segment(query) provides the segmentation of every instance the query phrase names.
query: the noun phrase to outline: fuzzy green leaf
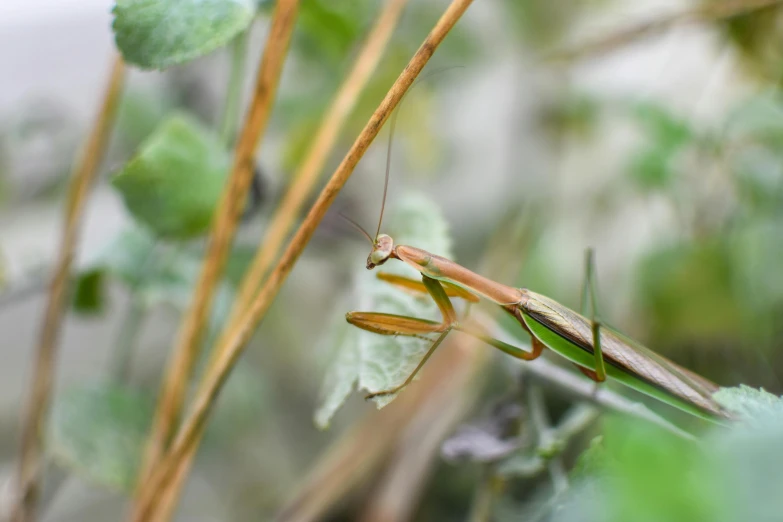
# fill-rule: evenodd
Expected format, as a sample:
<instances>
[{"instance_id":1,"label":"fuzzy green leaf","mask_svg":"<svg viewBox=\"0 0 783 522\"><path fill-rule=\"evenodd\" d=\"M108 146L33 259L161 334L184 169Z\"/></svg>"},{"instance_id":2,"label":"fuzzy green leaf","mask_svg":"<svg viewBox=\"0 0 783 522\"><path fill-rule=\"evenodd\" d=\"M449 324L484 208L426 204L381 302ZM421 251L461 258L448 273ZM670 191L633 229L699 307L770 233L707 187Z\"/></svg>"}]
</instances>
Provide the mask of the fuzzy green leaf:
<instances>
[{"instance_id":1,"label":"fuzzy green leaf","mask_svg":"<svg viewBox=\"0 0 783 522\"><path fill-rule=\"evenodd\" d=\"M85 310L86 302L75 310L82 312L98 311L104 306L105 284L110 278L119 281L138 294L146 307L161 305L171 306L178 310L184 310L189 304L194 286L199 275L202 261L199 253L186 250L156 249L158 242L146 231L135 227L121 232L87 264L76 280L76 294L97 301L97 305ZM209 328L214 329L223 323L229 312L234 293L229 283L223 282L219 287L212 309Z\"/></svg>"},{"instance_id":2,"label":"fuzzy green leaf","mask_svg":"<svg viewBox=\"0 0 783 522\"><path fill-rule=\"evenodd\" d=\"M187 114L177 114L164 121L160 126L142 145L133 159L111 179L113 184L123 197L126 206L136 219L143 223L158 236L175 239L191 238L208 232L230 163L229 155L216 136Z\"/></svg>"},{"instance_id":3,"label":"fuzzy green leaf","mask_svg":"<svg viewBox=\"0 0 783 522\"><path fill-rule=\"evenodd\" d=\"M746 419L757 419L764 420L777 419L783 421L783 399L767 392L762 389L757 389L744 385L734 388L722 388L714 394L715 400L731 411L736 413Z\"/></svg>"},{"instance_id":4,"label":"fuzzy green leaf","mask_svg":"<svg viewBox=\"0 0 783 522\"><path fill-rule=\"evenodd\" d=\"M126 61L146 69L161 69L197 58L224 46L251 24L256 12L257 3L253 0L117 0L113 10L114 16L113 28L117 45Z\"/></svg>"},{"instance_id":5,"label":"fuzzy green leaf","mask_svg":"<svg viewBox=\"0 0 783 522\"><path fill-rule=\"evenodd\" d=\"M151 398L141 393L112 384L92 384L70 388L59 395L54 405L47 438L47 453L59 464L95 483L117 490L128 492L133 490L144 445L153 411Z\"/></svg>"},{"instance_id":6,"label":"fuzzy green leaf","mask_svg":"<svg viewBox=\"0 0 783 522\"><path fill-rule=\"evenodd\" d=\"M315 415L315 423L324 429L336 411L344 402L354 387L371 392L388 389L401 384L417 365L431 344L418 338L384 336L370 333L349 325L344 318L347 308L339 310L339 317L334 318L334 328L329 337L333 355L322 389L322 403ZM420 280L420 273L400 262L392 261L375 271L368 271L358 268L354 286L358 297L353 303L357 310L397 314L435 320L439 319L437 307L427 295L417 296L408 294L377 279L375 272L379 270ZM390 209L387 220L389 233L398 244L413 245L450 258L451 248L446 222L431 201L422 196L413 195L406 197ZM378 408L388 404L394 397L379 397L374 400ZM359 267L364 260L356 260Z\"/></svg>"}]
</instances>

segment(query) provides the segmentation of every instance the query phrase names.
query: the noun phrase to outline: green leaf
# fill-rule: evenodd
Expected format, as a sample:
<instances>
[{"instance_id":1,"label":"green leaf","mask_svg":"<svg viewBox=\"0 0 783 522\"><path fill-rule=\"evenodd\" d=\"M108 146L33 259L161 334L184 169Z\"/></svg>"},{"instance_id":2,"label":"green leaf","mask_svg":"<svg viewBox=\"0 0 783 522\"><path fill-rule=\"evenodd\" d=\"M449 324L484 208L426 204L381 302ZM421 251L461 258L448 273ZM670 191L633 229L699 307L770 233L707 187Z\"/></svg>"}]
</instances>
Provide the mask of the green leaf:
<instances>
[{"instance_id":1,"label":"green leaf","mask_svg":"<svg viewBox=\"0 0 783 522\"><path fill-rule=\"evenodd\" d=\"M757 420L768 421L772 419L783 421L783 399L761 389L757 389L744 385L734 388L722 388L714 394L714 399L731 411L748 420L756 419Z\"/></svg>"},{"instance_id":2,"label":"green leaf","mask_svg":"<svg viewBox=\"0 0 783 522\"><path fill-rule=\"evenodd\" d=\"M695 132L686 121L677 117L665 107L652 103L640 103L635 106L634 114L637 120L650 139L657 144L675 147L684 145L690 142L695 135Z\"/></svg>"},{"instance_id":3,"label":"green leaf","mask_svg":"<svg viewBox=\"0 0 783 522\"><path fill-rule=\"evenodd\" d=\"M136 219L143 223L158 236L174 239L190 238L204 234L208 231L230 164L230 157L217 137L195 120L186 114L176 114L165 121L142 145L132 160L112 178L112 183L122 196L126 206Z\"/></svg>"},{"instance_id":4,"label":"green leaf","mask_svg":"<svg viewBox=\"0 0 783 522\"><path fill-rule=\"evenodd\" d=\"M93 315L102 312L105 306L104 283L104 272L100 270L90 270L77 275L73 299L74 310L78 313L89 315Z\"/></svg>"},{"instance_id":5,"label":"green leaf","mask_svg":"<svg viewBox=\"0 0 783 522\"><path fill-rule=\"evenodd\" d=\"M46 447L48 455L60 465L93 482L119 491L132 492L142 455L143 446L148 433L153 411L153 404L150 397L145 394L113 384L94 384L73 387L60 394L55 402L50 421Z\"/></svg>"},{"instance_id":6,"label":"green leaf","mask_svg":"<svg viewBox=\"0 0 783 522\"><path fill-rule=\"evenodd\" d=\"M76 295L96 296L100 309L103 305L106 281L111 278L120 281L134 292L138 292L145 306L167 305L183 311L189 305L194 286L200 273L202 261L200 252L181 249L172 249L170 245L160 244L145 230L135 227L123 231L91 260L76 278ZM223 282L218 288L212 308L209 328L214 329L223 323L229 313L234 294L229 282Z\"/></svg>"},{"instance_id":7,"label":"green leaf","mask_svg":"<svg viewBox=\"0 0 783 522\"><path fill-rule=\"evenodd\" d=\"M715 394L716 400L744 416L746 422L735 422L723 427L715 427L697 442L676 438L649 425L626 419L611 419L604 435L604 458L597 474L579 477L564 503L555 513L553 520L557 522L573 522L586 520L652 522L689 522L699 520L721 522L778 520L783 509L783 475L779 472L783 465L783 454L780 450L780 441L783 436L782 398L745 386L723 389Z\"/></svg>"},{"instance_id":8,"label":"green leaf","mask_svg":"<svg viewBox=\"0 0 783 522\"><path fill-rule=\"evenodd\" d=\"M632 155L629 167L629 172L634 181L643 189L662 189L668 186L676 174L675 168L677 148L667 145L651 145L643 148Z\"/></svg>"},{"instance_id":9,"label":"green leaf","mask_svg":"<svg viewBox=\"0 0 783 522\"><path fill-rule=\"evenodd\" d=\"M631 174L637 183L644 189L659 189L667 187L676 174L676 166L678 155L687 145L693 141L696 134L686 121L678 118L665 108L654 103L641 103L634 106L634 116L647 137L648 142L635 153L632 157L629 169Z\"/></svg>"},{"instance_id":10,"label":"green leaf","mask_svg":"<svg viewBox=\"0 0 783 522\"><path fill-rule=\"evenodd\" d=\"M117 0L113 10L114 16L113 27L116 43L125 61L146 69L161 69L197 58L224 46L251 24L256 12L256 2L252 0Z\"/></svg>"},{"instance_id":11,"label":"green leaf","mask_svg":"<svg viewBox=\"0 0 783 522\"><path fill-rule=\"evenodd\" d=\"M356 385L359 389L374 392L394 387L402 383L417 365L431 344L418 338L381 336L364 331L350 325L343 318L348 309L340 308L338 316L334 318L334 327L328 338L334 354L323 385L321 405L315 415L315 423L322 428L327 427L332 417ZM409 195L391 208L387 218L388 231L398 244L414 245L446 257L451 257L451 246L445 220L430 200L422 196ZM354 302L357 310L399 314L428 319L439 319L437 308L428 295L416 296L405 293L377 279L375 273L361 269L364 260L357 260L357 274L354 286L358 297ZM401 262L391 261L378 270L420 280L420 274ZM388 404L394 397L379 397L374 400L378 408Z\"/></svg>"}]
</instances>

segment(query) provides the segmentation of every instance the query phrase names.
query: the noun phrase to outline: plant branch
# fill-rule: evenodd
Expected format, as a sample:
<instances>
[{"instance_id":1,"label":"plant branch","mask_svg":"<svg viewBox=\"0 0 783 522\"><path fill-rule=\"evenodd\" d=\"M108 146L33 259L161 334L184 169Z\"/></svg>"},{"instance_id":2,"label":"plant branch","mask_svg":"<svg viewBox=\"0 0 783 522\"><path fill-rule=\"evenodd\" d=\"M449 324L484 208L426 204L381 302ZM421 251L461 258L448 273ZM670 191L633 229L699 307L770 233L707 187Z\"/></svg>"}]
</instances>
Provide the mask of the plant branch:
<instances>
[{"instance_id":1,"label":"plant branch","mask_svg":"<svg viewBox=\"0 0 783 522\"><path fill-rule=\"evenodd\" d=\"M98 169L107 147L123 87L125 67L121 57L117 56L114 61L108 86L104 95L103 102L82 156L74 168L67 197L63 234L56 264L49 288L49 296L38 343L34 371L22 436L21 455L16 487L18 497L12 517L15 522L33 521L40 487L40 477L42 464L40 436L44 429L44 420L49 407L53 385L58 343L71 268L79 236L81 220L89 192L94 183Z\"/></svg>"},{"instance_id":2,"label":"plant branch","mask_svg":"<svg viewBox=\"0 0 783 522\"><path fill-rule=\"evenodd\" d=\"M366 84L381 58L407 0L389 0L380 14L353 66L324 116L308 153L297 173L291 186L273 216L249 269L243 279L232 309L229 321L216 345L221 346L225 344L225 337L233 331L242 313L249 305L293 224L336 142L340 132ZM160 504L166 504L157 520L163 522L168 520L187 476L197 447L196 443L178 465L174 478L160 495L164 497ZM213 365L217 351L213 351L208 368Z\"/></svg>"},{"instance_id":3,"label":"plant branch","mask_svg":"<svg viewBox=\"0 0 783 522\"><path fill-rule=\"evenodd\" d=\"M187 385L200 349L203 332L217 285L226 262L253 175L255 152L268 122L295 21L298 7L298 0L281 0L276 5L268 38L260 61L254 93L236 149L232 171L217 207L206 256L190 306L181 324L175 347L165 374L152 430L147 445L138 483L138 496L143 497L149 483L148 478L162 456L180 417Z\"/></svg>"},{"instance_id":4,"label":"plant branch","mask_svg":"<svg viewBox=\"0 0 783 522\"><path fill-rule=\"evenodd\" d=\"M470 4L472 0L453 0L442 16L384 98L321 193L260 292L254 299L224 343L216 347L217 354L214 365L209 368L201 382L195 399L193 408L180 429L170 451L148 482L147 495L141 497L138 502L137 521L148 520L148 514L155 502L155 492L164 488L173 478L180 461L196 446L215 400L231 369L243 352L244 347L255 329L261 322L285 280L332 203L386 120L442 41Z\"/></svg>"},{"instance_id":5,"label":"plant branch","mask_svg":"<svg viewBox=\"0 0 783 522\"><path fill-rule=\"evenodd\" d=\"M609 52L641 39L653 36L666 31L675 26L696 23L708 23L728 19L766 8L782 4L783 0L729 0L721 2L702 2L690 9L677 13L667 15L635 25L606 36L574 46L552 52L544 56L544 61L572 61L584 59L599 54Z\"/></svg>"},{"instance_id":6,"label":"plant branch","mask_svg":"<svg viewBox=\"0 0 783 522\"><path fill-rule=\"evenodd\" d=\"M354 107L361 93L378 64L407 0L388 0L385 7L379 16L351 70L336 94L328 110L325 114L306 157L294 177L294 182L286 193L269 224L267 232L241 285L232 315L233 325L247 307L258 290L264 276L269 270L293 224L299 214L336 142L341 130Z\"/></svg>"}]
</instances>

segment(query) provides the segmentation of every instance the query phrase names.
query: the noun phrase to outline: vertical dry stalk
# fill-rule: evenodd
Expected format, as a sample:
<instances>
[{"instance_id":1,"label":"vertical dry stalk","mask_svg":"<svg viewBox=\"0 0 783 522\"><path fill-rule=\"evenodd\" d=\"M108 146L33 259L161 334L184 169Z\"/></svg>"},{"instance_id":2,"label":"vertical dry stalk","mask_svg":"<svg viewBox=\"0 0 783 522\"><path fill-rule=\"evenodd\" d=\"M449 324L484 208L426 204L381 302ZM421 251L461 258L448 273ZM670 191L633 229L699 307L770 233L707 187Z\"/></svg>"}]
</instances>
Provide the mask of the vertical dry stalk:
<instances>
[{"instance_id":1,"label":"vertical dry stalk","mask_svg":"<svg viewBox=\"0 0 783 522\"><path fill-rule=\"evenodd\" d=\"M379 61L396 26L407 0L388 0L369 34L351 70L340 87L323 118L309 151L295 176L294 181L274 214L267 232L243 281L223 335L230 333L260 286L263 276L269 269L302 206L315 183L346 121ZM192 450L178 465L174 478L165 491L158 493L162 496L154 521L159 522L169 521L196 450ZM215 345L220 346L226 341L221 337Z\"/></svg>"},{"instance_id":2,"label":"vertical dry stalk","mask_svg":"<svg viewBox=\"0 0 783 522\"><path fill-rule=\"evenodd\" d=\"M170 450L148 482L147 494L139 498L135 521L147 520L156 502L155 492L165 489L174 476L179 462L196 446L214 402L231 369L241 354L253 331L260 323L290 271L328 209L386 120L439 45L473 0L453 0L449 6L382 101L321 193L259 294L250 305L223 344L216 347L216 358L202 380L191 411L180 429Z\"/></svg>"},{"instance_id":3,"label":"vertical dry stalk","mask_svg":"<svg viewBox=\"0 0 783 522\"><path fill-rule=\"evenodd\" d=\"M226 261L244 205L246 196L253 174L255 152L268 122L295 21L298 7L298 0L280 0L276 5L269 34L259 67L252 101L237 145L232 171L217 208L207 253L190 306L182 322L174 351L166 371L153 425L147 444L137 487L139 496L144 491L146 480L160 459L180 417L186 388L199 352L202 334L211 306L212 299Z\"/></svg>"},{"instance_id":4,"label":"vertical dry stalk","mask_svg":"<svg viewBox=\"0 0 783 522\"><path fill-rule=\"evenodd\" d=\"M359 96L377 65L405 5L408 0L388 0L384 9L380 14L364 45L352 69L339 89L318 130L309 152L294 178L293 183L278 207L239 291L239 297L235 305L232 319L236 321L249 304L260 286L263 277L268 271L312 188L330 153L344 124L354 107Z\"/></svg>"},{"instance_id":5,"label":"vertical dry stalk","mask_svg":"<svg viewBox=\"0 0 783 522\"><path fill-rule=\"evenodd\" d=\"M54 275L50 284L49 297L38 344L34 372L23 431L20 461L16 485L18 500L11 519L17 522L35 521L35 508L40 487L41 457L40 435L44 427L44 418L48 410L53 385L59 335L70 274L70 269L79 235L81 219L89 191L93 185L100 164L108 143L123 85L125 67L121 57L116 56L103 102L82 156L74 168L67 198L63 234Z\"/></svg>"}]
</instances>

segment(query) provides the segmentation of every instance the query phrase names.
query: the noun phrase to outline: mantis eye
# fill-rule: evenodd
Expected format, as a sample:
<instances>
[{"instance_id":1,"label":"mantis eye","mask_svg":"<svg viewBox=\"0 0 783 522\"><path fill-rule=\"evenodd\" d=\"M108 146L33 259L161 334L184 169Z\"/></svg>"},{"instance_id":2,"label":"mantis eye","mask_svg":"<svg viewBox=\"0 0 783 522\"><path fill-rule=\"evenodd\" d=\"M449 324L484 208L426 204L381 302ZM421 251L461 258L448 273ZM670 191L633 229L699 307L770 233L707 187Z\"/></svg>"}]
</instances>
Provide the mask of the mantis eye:
<instances>
[{"instance_id":1,"label":"mantis eye","mask_svg":"<svg viewBox=\"0 0 783 522\"><path fill-rule=\"evenodd\" d=\"M367 269L372 269L377 266L381 265L387 261L391 255L393 250L393 239L387 235L383 234L378 236L373 246L373 248L367 260Z\"/></svg>"}]
</instances>

